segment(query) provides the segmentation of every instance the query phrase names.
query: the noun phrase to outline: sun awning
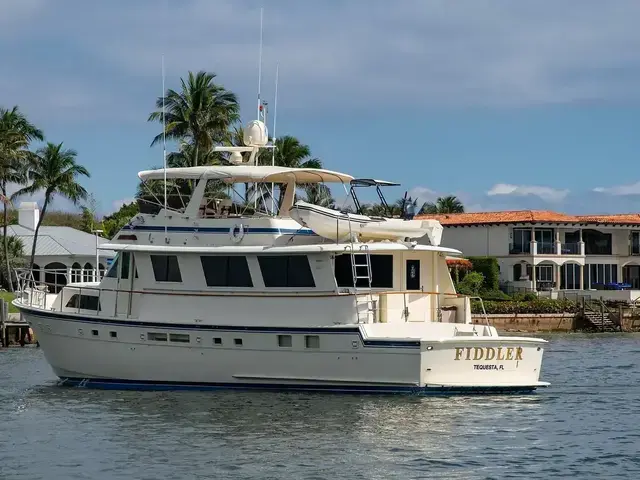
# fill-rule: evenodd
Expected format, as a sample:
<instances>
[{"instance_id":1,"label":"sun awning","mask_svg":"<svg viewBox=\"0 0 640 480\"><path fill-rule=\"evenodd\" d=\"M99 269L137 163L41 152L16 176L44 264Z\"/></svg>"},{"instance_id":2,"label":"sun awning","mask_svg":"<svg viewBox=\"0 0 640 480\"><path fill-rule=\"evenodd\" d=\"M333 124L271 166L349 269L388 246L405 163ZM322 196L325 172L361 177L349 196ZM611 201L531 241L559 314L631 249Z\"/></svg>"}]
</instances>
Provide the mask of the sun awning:
<instances>
[{"instance_id":1,"label":"sun awning","mask_svg":"<svg viewBox=\"0 0 640 480\"><path fill-rule=\"evenodd\" d=\"M207 166L183 168L166 168L166 179L205 179L222 180L228 183L242 183L263 182L286 183L293 180L297 183L322 183L327 182L348 183L354 180L352 176L338 172L322 169L306 169L269 166L236 165L238 166ZM163 180L165 176L165 169L157 169L138 172L139 178L144 181L153 180Z\"/></svg>"}]
</instances>

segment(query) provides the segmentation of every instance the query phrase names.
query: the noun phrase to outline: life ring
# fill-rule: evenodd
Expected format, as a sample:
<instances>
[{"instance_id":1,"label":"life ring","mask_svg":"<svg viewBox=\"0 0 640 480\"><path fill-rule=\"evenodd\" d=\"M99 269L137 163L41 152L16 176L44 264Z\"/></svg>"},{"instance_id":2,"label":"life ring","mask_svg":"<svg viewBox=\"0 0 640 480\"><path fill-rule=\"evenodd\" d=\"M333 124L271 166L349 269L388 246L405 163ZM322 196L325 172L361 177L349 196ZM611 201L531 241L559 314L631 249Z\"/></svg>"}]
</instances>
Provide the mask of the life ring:
<instances>
[{"instance_id":1,"label":"life ring","mask_svg":"<svg viewBox=\"0 0 640 480\"><path fill-rule=\"evenodd\" d=\"M245 233L243 224L235 224L234 226L230 228L229 233L231 240L235 243L239 243L241 242L243 238Z\"/></svg>"}]
</instances>

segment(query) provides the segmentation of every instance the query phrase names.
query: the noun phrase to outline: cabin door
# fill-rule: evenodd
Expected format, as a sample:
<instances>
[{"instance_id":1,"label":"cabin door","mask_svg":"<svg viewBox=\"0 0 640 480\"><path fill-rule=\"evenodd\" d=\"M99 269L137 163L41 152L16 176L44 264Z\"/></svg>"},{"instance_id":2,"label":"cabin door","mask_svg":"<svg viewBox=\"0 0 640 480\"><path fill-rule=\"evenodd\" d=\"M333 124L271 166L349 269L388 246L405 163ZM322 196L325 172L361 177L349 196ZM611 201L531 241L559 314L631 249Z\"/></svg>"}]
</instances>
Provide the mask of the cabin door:
<instances>
[{"instance_id":1,"label":"cabin door","mask_svg":"<svg viewBox=\"0 0 640 480\"><path fill-rule=\"evenodd\" d=\"M406 307L408 312L407 321L420 322L427 320L428 302L428 297L422 293L421 263L420 259L405 259L405 286L404 284L406 303Z\"/></svg>"},{"instance_id":2,"label":"cabin door","mask_svg":"<svg viewBox=\"0 0 640 480\"><path fill-rule=\"evenodd\" d=\"M128 315L130 311L130 298L133 278L131 260L132 262L132 256L130 252L123 252L120 253L118 274L116 314L121 315Z\"/></svg>"}]
</instances>

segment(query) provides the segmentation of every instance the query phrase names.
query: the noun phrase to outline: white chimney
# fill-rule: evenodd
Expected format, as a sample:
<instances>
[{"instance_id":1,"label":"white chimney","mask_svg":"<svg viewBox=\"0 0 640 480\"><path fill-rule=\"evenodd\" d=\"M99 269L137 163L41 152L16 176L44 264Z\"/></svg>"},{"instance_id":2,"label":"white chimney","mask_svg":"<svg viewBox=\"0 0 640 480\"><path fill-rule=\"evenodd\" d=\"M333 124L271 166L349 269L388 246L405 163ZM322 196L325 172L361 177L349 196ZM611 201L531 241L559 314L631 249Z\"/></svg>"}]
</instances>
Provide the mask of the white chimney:
<instances>
[{"instance_id":1,"label":"white chimney","mask_svg":"<svg viewBox=\"0 0 640 480\"><path fill-rule=\"evenodd\" d=\"M40 214L39 208L36 202L21 202L18 209L18 223L22 226L30 229L35 230L39 220Z\"/></svg>"}]
</instances>

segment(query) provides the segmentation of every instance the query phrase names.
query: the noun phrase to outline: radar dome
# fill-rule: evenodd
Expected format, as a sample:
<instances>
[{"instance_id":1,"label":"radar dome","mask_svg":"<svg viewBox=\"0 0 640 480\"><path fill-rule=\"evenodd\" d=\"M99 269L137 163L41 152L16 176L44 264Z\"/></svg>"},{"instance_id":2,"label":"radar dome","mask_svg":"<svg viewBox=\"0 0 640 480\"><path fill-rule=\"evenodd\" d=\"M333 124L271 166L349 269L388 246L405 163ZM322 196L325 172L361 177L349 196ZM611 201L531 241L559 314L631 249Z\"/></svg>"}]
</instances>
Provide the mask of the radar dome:
<instances>
[{"instance_id":1,"label":"radar dome","mask_svg":"<svg viewBox=\"0 0 640 480\"><path fill-rule=\"evenodd\" d=\"M255 120L249 123L245 128L243 134L243 141L246 146L251 146L262 147L267 145L268 141L268 135L267 128L263 121Z\"/></svg>"}]
</instances>

